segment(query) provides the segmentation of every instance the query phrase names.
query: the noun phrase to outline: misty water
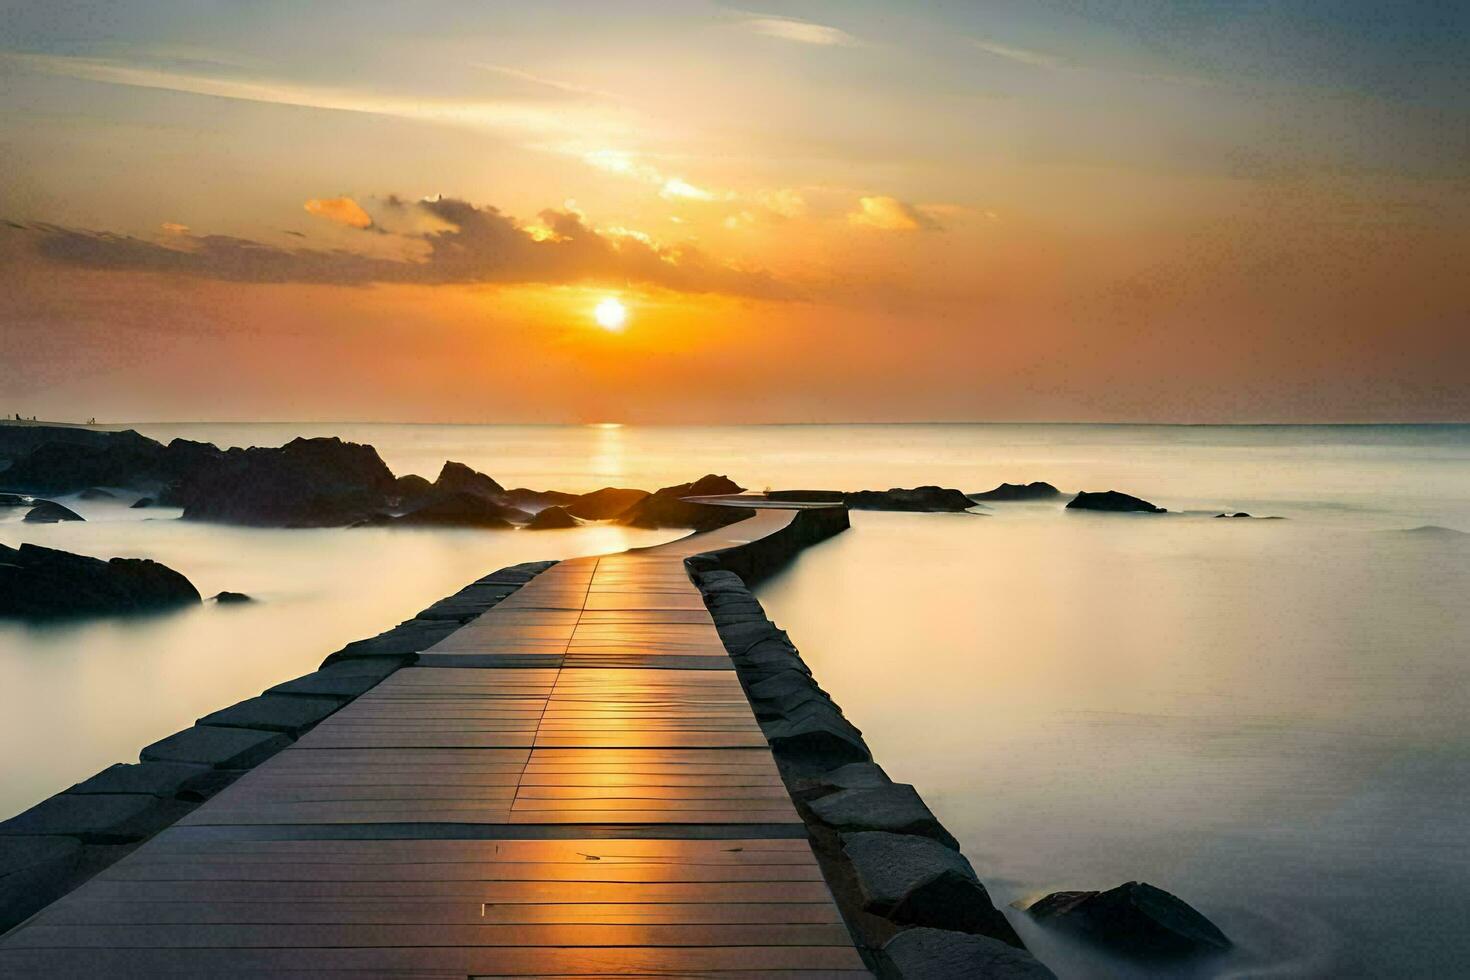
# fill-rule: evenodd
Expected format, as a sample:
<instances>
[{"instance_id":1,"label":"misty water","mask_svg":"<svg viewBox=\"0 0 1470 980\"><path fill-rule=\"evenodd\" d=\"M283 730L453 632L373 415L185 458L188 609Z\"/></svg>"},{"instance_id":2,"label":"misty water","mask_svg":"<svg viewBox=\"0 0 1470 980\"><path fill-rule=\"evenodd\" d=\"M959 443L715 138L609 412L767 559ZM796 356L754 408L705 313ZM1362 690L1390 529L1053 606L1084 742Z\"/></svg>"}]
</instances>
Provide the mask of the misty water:
<instances>
[{"instance_id":1,"label":"misty water","mask_svg":"<svg viewBox=\"0 0 1470 980\"><path fill-rule=\"evenodd\" d=\"M977 515L854 514L852 530L808 551L758 593L896 779L914 783L958 838L999 902L1145 879L1189 899L1237 941L1237 951L1200 969L1203 976L1449 976L1470 962L1470 822L1470 726L1465 708L1470 663L1470 426L1206 427L1002 425L717 427L292 425L147 425L144 434L274 446L296 435L333 434L374 444L394 471L433 475L445 458L463 461L509 485L582 491L609 485L655 487L720 471L751 487L867 488L936 483L975 492L1003 481L1046 479L1067 491L1113 488L1142 495L1174 512L1163 516L1066 513L1059 504L996 504ZM310 668L344 642L379 631L485 572L514 561L613 551L678 535L599 526L567 531L254 530L178 522L175 512L65 499L88 523L33 527L0 512L0 537L91 554L154 557L184 572L207 594L226 588L258 596L259 604L44 628L0 624L0 810L15 811L215 709ZM1064 977L1114 976L1110 963L1037 932L1013 915L1038 953ZM1285 521L1216 520L1214 513L1241 510Z\"/></svg>"}]
</instances>

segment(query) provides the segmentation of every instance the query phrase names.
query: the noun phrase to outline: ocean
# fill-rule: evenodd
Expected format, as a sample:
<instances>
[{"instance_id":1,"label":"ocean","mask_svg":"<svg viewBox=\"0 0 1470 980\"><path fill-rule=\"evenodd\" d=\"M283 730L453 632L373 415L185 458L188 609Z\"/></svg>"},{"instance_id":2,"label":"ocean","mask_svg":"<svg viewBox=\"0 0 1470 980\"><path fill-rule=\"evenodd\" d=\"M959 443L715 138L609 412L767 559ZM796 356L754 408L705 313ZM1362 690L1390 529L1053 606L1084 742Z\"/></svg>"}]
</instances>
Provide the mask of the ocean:
<instances>
[{"instance_id":1,"label":"ocean","mask_svg":"<svg viewBox=\"0 0 1470 980\"><path fill-rule=\"evenodd\" d=\"M1119 489L1169 508L1163 516L1065 512L1060 503L995 504L972 515L854 513L852 530L811 549L757 592L895 779L914 783L961 843L999 903L1140 878L1179 894L1235 938L1237 950L1200 970L1202 976L1446 976L1470 969L1470 821L1470 691L1470 425L1290 426L927 425L684 427L149 423L133 426L154 439L181 436L229 445L278 445L297 435L334 435L375 445L392 470L434 476L445 458L467 463L509 486L585 491L609 485L657 488L716 471L752 488L865 489L933 483L978 492L1002 482L1047 480L1065 491ZM175 512L61 498L88 522L34 527L0 511L0 537L90 554L154 557L187 574L206 595L226 588L258 597L256 604L62 626L0 626L0 811L15 812L213 710L309 669L345 642L382 630L487 571L517 561L609 552L678 535L603 526L547 532L378 529L279 531L180 523ZM1028 942L1064 978L1137 975L1031 929L1018 917ZM1284 520L1218 520L1214 514L1240 511Z\"/></svg>"}]
</instances>

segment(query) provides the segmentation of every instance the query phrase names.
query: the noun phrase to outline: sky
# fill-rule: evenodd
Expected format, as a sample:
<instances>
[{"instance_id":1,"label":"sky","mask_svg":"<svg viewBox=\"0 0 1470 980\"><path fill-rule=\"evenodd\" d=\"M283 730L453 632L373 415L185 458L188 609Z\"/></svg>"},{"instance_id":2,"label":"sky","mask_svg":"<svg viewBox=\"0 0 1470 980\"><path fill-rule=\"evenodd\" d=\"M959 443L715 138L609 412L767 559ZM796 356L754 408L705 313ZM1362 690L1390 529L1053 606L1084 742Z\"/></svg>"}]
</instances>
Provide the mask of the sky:
<instances>
[{"instance_id":1,"label":"sky","mask_svg":"<svg viewBox=\"0 0 1470 980\"><path fill-rule=\"evenodd\" d=\"M433 2L175 0L0 2L0 411L55 419L498 422L1137 421L1176 422L1470 420L1470 4L1341 0L1070 0L809 3Z\"/></svg>"}]
</instances>

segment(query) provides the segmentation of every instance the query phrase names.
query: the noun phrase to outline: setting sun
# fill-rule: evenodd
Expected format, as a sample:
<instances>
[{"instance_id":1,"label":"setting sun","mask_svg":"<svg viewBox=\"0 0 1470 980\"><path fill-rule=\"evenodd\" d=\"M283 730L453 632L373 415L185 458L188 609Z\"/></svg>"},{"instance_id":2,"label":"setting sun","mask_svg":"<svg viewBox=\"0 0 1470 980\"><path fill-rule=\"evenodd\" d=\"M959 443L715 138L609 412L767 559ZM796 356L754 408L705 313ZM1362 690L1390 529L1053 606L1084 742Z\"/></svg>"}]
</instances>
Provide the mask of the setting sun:
<instances>
[{"instance_id":1,"label":"setting sun","mask_svg":"<svg viewBox=\"0 0 1470 980\"><path fill-rule=\"evenodd\" d=\"M613 332L622 331L627 317L627 310L623 303L615 298L609 297L602 300L596 307L594 311L594 318L598 325L604 329Z\"/></svg>"}]
</instances>

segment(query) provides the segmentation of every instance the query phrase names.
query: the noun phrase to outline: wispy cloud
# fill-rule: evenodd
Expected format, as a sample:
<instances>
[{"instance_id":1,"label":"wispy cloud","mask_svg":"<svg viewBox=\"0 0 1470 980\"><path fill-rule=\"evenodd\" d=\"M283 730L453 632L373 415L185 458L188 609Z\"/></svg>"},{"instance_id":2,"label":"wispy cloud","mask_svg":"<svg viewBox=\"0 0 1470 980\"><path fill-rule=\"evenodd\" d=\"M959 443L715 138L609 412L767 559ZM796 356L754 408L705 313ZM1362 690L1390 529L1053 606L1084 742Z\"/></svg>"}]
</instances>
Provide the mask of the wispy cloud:
<instances>
[{"instance_id":1,"label":"wispy cloud","mask_svg":"<svg viewBox=\"0 0 1470 980\"><path fill-rule=\"evenodd\" d=\"M616 99L613 94L602 90L554 79L515 67L481 62L474 62L475 67L488 72L568 95L599 99Z\"/></svg>"},{"instance_id":2,"label":"wispy cloud","mask_svg":"<svg viewBox=\"0 0 1470 980\"><path fill-rule=\"evenodd\" d=\"M1056 69L1070 67L1070 63L1063 59L1043 52L1000 44L992 41L977 39L971 42L982 51L1001 58L1030 66Z\"/></svg>"},{"instance_id":3,"label":"wispy cloud","mask_svg":"<svg viewBox=\"0 0 1470 980\"><path fill-rule=\"evenodd\" d=\"M416 285L510 283L564 284L584 282L637 283L688 293L715 293L773 299L791 298L795 291L767 273L728 266L687 245L660 245L645 235L603 233L588 225L579 211L549 209L541 212L534 231L493 207L478 207L460 199L440 198L409 203L390 197L394 209L411 208L433 221L437 229L401 237L424 254L420 259L390 259L341 250L289 249L241 238L174 231L163 243L108 232L66 228L48 224L18 225L40 256L55 262L97 269L159 273L244 283L298 283L352 285L395 283ZM350 209L333 205L323 210L350 214Z\"/></svg>"},{"instance_id":4,"label":"wispy cloud","mask_svg":"<svg viewBox=\"0 0 1470 980\"><path fill-rule=\"evenodd\" d=\"M608 114L595 111L574 111L565 105L548 106L543 100L463 100L389 95L263 78L230 77L111 59L10 52L0 54L0 62L41 73L109 84L170 91L237 100L309 108L373 114L501 132L544 139L595 139L625 132Z\"/></svg>"},{"instance_id":5,"label":"wispy cloud","mask_svg":"<svg viewBox=\"0 0 1470 980\"><path fill-rule=\"evenodd\" d=\"M744 21L743 26L758 34L787 41L816 46L856 46L860 43L857 38L841 29L811 22L788 18L761 16Z\"/></svg>"},{"instance_id":6,"label":"wispy cloud","mask_svg":"<svg viewBox=\"0 0 1470 980\"><path fill-rule=\"evenodd\" d=\"M847 215L850 224L885 231L931 231L942 230L939 222L922 208L889 196L869 196L860 198L858 208Z\"/></svg>"},{"instance_id":7,"label":"wispy cloud","mask_svg":"<svg viewBox=\"0 0 1470 980\"><path fill-rule=\"evenodd\" d=\"M716 201L733 199L735 195L731 192L714 190L696 185L679 176L667 173L641 159L636 155L626 151L603 149L584 154L582 158L585 163L600 170L640 181L658 187L660 196L668 200Z\"/></svg>"}]
</instances>

